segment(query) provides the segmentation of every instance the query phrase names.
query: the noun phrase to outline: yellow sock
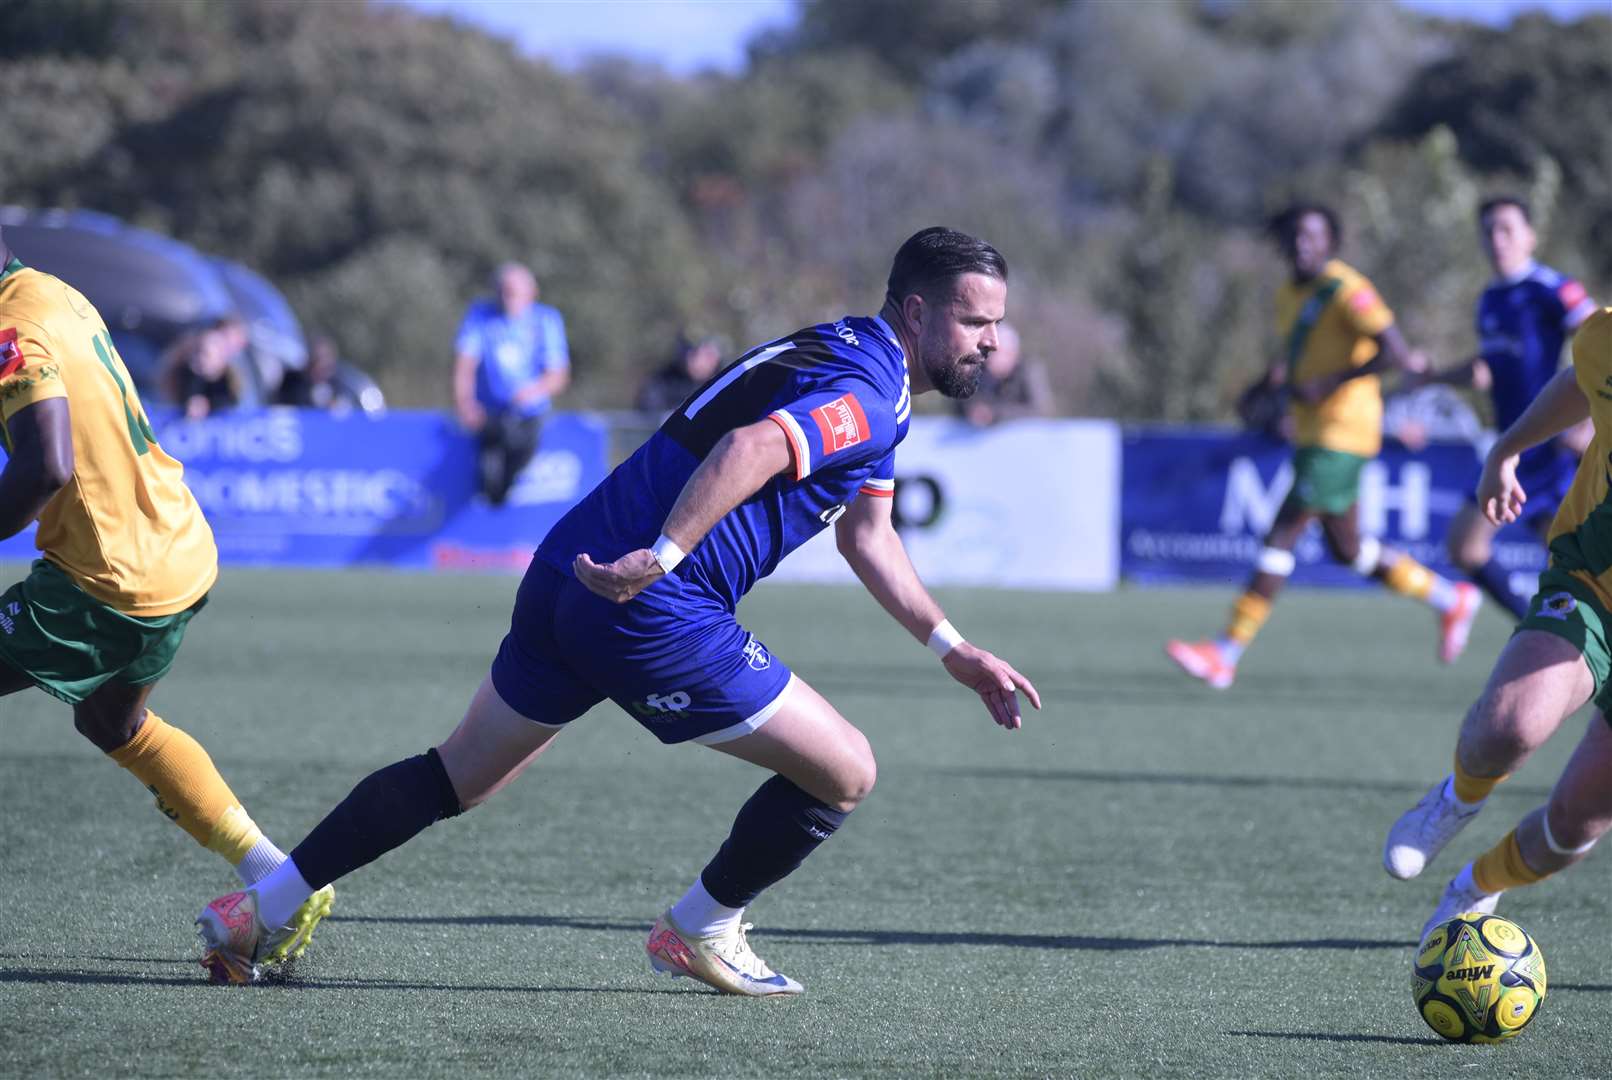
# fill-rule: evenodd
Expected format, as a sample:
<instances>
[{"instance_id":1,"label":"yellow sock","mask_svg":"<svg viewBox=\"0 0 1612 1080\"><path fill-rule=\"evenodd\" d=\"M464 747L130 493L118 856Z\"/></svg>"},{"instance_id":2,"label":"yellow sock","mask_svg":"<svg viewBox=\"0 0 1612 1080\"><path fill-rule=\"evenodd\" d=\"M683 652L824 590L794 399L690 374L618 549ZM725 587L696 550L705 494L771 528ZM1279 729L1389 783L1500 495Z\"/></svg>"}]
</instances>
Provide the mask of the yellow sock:
<instances>
[{"instance_id":1,"label":"yellow sock","mask_svg":"<svg viewBox=\"0 0 1612 1080\"><path fill-rule=\"evenodd\" d=\"M1436 578L1433 573L1408 555L1401 555L1384 573L1383 581L1392 590L1402 595L1424 602L1428 600L1433 590Z\"/></svg>"},{"instance_id":2,"label":"yellow sock","mask_svg":"<svg viewBox=\"0 0 1612 1080\"><path fill-rule=\"evenodd\" d=\"M1239 645L1245 646L1253 640L1268 617L1272 601L1254 592L1245 592L1234 603L1225 636Z\"/></svg>"},{"instance_id":3,"label":"yellow sock","mask_svg":"<svg viewBox=\"0 0 1612 1080\"><path fill-rule=\"evenodd\" d=\"M206 848L224 857L232 865L238 865L263 836L214 766L205 749L189 735L148 711L144 722L132 740L108 755L154 793L158 809Z\"/></svg>"},{"instance_id":4,"label":"yellow sock","mask_svg":"<svg viewBox=\"0 0 1612 1080\"><path fill-rule=\"evenodd\" d=\"M1474 883L1484 893L1498 893L1512 888L1535 883L1547 876L1532 869L1523 860L1515 829L1492 848L1474 861L1472 874Z\"/></svg>"},{"instance_id":5,"label":"yellow sock","mask_svg":"<svg viewBox=\"0 0 1612 1080\"><path fill-rule=\"evenodd\" d=\"M1510 774L1503 774L1497 777L1481 777L1473 776L1465 770L1457 753L1454 763L1453 774L1453 790L1457 799L1464 803L1471 804L1480 802L1488 797L1497 785L1507 778Z\"/></svg>"}]
</instances>

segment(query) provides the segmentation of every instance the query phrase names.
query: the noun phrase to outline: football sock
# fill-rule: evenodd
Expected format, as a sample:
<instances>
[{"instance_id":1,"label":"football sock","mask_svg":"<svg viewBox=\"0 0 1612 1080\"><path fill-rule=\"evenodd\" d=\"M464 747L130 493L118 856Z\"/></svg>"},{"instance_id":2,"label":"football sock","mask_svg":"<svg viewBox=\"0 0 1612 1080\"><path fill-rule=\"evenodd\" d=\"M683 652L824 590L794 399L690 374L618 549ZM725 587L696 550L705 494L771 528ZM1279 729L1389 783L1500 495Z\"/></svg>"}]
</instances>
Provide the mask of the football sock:
<instances>
[{"instance_id":1,"label":"football sock","mask_svg":"<svg viewBox=\"0 0 1612 1080\"><path fill-rule=\"evenodd\" d=\"M425 753L393 764L368 775L310 833L291 853L298 871L315 890L382 856L438 821L461 813L458 797L435 748Z\"/></svg>"},{"instance_id":2,"label":"football sock","mask_svg":"<svg viewBox=\"0 0 1612 1080\"><path fill-rule=\"evenodd\" d=\"M843 824L850 813L827 805L778 774L761 785L738 813L730 835L700 875L705 889L716 902L728 908L745 908L761 891L788 875Z\"/></svg>"},{"instance_id":3,"label":"football sock","mask_svg":"<svg viewBox=\"0 0 1612 1080\"><path fill-rule=\"evenodd\" d=\"M293 859L284 859L279 866L255 885L258 898L258 914L265 927L275 929L288 925L298 909L317 890L305 880Z\"/></svg>"},{"instance_id":4,"label":"football sock","mask_svg":"<svg viewBox=\"0 0 1612 1080\"><path fill-rule=\"evenodd\" d=\"M264 838L219 773L204 748L189 735L148 711L144 722L131 740L108 755L137 779L156 797L158 809L202 845L238 867Z\"/></svg>"},{"instance_id":5,"label":"football sock","mask_svg":"<svg viewBox=\"0 0 1612 1080\"><path fill-rule=\"evenodd\" d=\"M1497 560L1493 558L1471 573L1472 579L1492 598L1520 621L1527 616L1528 602L1526 598L1513 591L1510 585L1510 572L1501 567Z\"/></svg>"},{"instance_id":6,"label":"football sock","mask_svg":"<svg viewBox=\"0 0 1612 1080\"><path fill-rule=\"evenodd\" d=\"M263 838L253 847L236 867L236 872L242 883L250 888L287 860L287 856L269 839Z\"/></svg>"},{"instance_id":7,"label":"football sock","mask_svg":"<svg viewBox=\"0 0 1612 1080\"><path fill-rule=\"evenodd\" d=\"M1401 555L1394 563L1381 572L1381 580L1392 590L1402 595L1425 602L1442 613L1451 610L1459 600L1459 593L1452 584L1407 555Z\"/></svg>"},{"instance_id":8,"label":"football sock","mask_svg":"<svg viewBox=\"0 0 1612 1080\"><path fill-rule=\"evenodd\" d=\"M701 879L697 877L690 889L672 908L670 913L672 921L679 928L699 937L728 932L738 925L743 913L744 908L727 906L714 899L706 889Z\"/></svg>"},{"instance_id":9,"label":"football sock","mask_svg":"<svg viewBox=\"0 0 1612 1080\"><path fill-rule=\"evenodd\" d=\"M1450 790L1456 800L1467 808L1480 804L1490 795L1496 786L1506 779L1509 774L1503 774L1497 777L1479 777L1471 774L1463 767L1458 752L1455 757L1453 770L1450 780Z\"/></svg>"},{"instance_id":10,"label":"football sock","mask_svg":"<svg viewBox=\"0 0 1612 1080\"><path fill-rule=\"evenodd\" d=\"M1271 608L1271 601L1257 593L1251 591L1243 593L1234 603L1227 628L1223 636L1225 641L1237 646L1238 657L1227 657L1233 663L1241 655L1241 651L1252 641L1268 618Z\"/></svg>"},{"instance_id":11,"label":"football sock","mask_svg":"<svg viewBox=\"0 0 1612 1080\"><path fill-rule=\"evenodd\" d=\"M1470 864L1473 882L1482 893L1491 894L1541 881L1547 875L1533 870L1523 859L1514 829L1492 848Z\"/></svg>"}]
</instances>

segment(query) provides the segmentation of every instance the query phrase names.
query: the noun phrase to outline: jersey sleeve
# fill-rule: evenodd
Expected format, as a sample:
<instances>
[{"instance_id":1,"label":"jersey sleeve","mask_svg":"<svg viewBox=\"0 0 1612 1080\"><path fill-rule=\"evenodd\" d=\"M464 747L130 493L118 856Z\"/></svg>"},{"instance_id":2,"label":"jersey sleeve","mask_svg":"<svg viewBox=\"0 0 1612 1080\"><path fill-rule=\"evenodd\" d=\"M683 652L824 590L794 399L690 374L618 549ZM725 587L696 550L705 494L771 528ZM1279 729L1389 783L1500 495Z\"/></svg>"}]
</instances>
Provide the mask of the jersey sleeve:
<instances>
[{"instance_id":1,"label":"jersey sleeve","mask_svg":"<svg viewBox=\"0 0 1612 1080\"><path fill-rule=\"evenodd\" d=\"M864 381L847 381L811 391L796 400L769 413L767 418L783 429L789 444L794 479L798 481L824 468L864 466L890 455L896 440L896 422L893 405Z\"/></svg>"},{"instance_id":2,"label":"jersey sleeve","mask_svg":"<svg viewBox=\"0 0 1612 1080\"><path fill-rule=\"evenodd\" d=\"M52 355L45 337L37 328L25 323L6 327L0 324L0 420L8 420L18 411L37 402L68 395L58 360Z\"/></svg>"},{"instance_id":3,"label":"jersey sleeve","mask_svg":"<svg viewBox=\"0 0 1612 1080\"><path fill-rule=\"evenodd\" d=\"M1573 331L1597 310L1597 304L1581 283L1574 279L1564 277L1555 289L1555 297L1562 309L1562 328L1569 332Z\"/></svg>"},{"instance_id":4,"label":"jersey sleeve","mask_svg":"<svg viewBox=\"0 0 1612 1080\"><path fill-rule=\"evenodd\" d=\"M559 311L551 309L545 315L542 324L542 346L540 352L543 372L568 370L570 366L567 337L563 317Z\"/></svg>"},{"instance_id":5,"label":"jersey sleeve","mask_svg":"<svg viewBox=\"0 0 1612 1080\"><path fill-rule=\"evenodd\" d=\"M1340 291L1338 300L1347 319L1356 332L1365 337L1376 337L1394 324L1394 315L1369 280L1363 277L1356 277L1346 283Z\"/></svg>"},{"instance_id":6,"label":"jersey sleeve","mask_svg":"<svg viewBox=\"0 0 1612 1080\"><path fill-rule=\"evenodd\" d=\"M1572 358L1578 383L1592 401L1612 379L1612 308L1598 310L1583 321L1572 341Z\"/></svg>"},{"instance_id":7,"label":"jersey sleeve","mask_svg":"<svg viewBox=\"0 0 1612 1080\"><path fill-rule=\"evenodd\" d=\"M859 490L862 495L884 498L893 498L895 485L895 451L891 450L885 457L879 460L870 474L863 482Z\"/></svg>"},{"instance_id":8,"label":"jersey sleeve","mask_svg":"<svg viewBox=\"0 0 1612 1080\"><path fill-rule=\"evenodd\" d=\"M480 359L483 352L483 337L482 320L478 307L472 306L466 313L455 335L454 350L456 356L467 356Z\"/></svg>"}]
</instances>

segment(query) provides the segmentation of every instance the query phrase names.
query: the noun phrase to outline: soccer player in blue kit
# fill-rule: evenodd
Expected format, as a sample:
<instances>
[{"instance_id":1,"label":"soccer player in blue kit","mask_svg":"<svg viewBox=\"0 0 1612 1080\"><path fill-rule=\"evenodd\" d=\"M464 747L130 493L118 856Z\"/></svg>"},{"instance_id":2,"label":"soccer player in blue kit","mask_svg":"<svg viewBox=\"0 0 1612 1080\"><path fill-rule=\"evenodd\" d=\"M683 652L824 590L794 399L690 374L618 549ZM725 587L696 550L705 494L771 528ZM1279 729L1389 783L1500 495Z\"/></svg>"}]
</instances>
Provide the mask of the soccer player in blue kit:
<instances>
[{"instance_id":1,"label":"soccer player in blue kit","mask_svg":"<svg viewBox=\"0 0 1612 1080\"><path fill-rule=\"evenodd\" d=\"M1565 341L1598 307L1579 282L1533 260L1537 239L1527 202L1512 195L1487 199L1478 210L1481 239L1496 276L1478 300L1476 315L1479 355L1435 377L1436 381L1490 390L1498 430L1509 429L1559 370ZM1511 589L1509 572L1493 557L1492 541L1498 529L1483 514L1474 499L1463 506L1449 527L1446 540L1451 560L1520 621L1526 615L1531 590L1519 594ZM1542 537L1573 480L1586 435L1574 444L1575 431L1523 453L1517 470L1518 481L1530 495L1522 520Z\"/></svg>"},{"instance_id":2,"label":"soccer player in blue kit","mask_svg":"<svg viewBox=\"0 0 1612 1080\"><path fill-rule=\"evenodd\" d=\"M656 921L646 946L654 970L693 977L725 993L753 996L801 993L801 984L770 969L748 945L742 911L762 890L786 876L838 829L875 783L875 761L866 737L734 619L739 599L796 547L832 523L840 551L874 597L914 637L929 644L951 677L979 694L993 721L1010 731L1021 725L1018 691L1039 709L1035 687L1006 662L962 639L918 579L892 523L895 448L908 431L912 396L934 389L953 399L972 394L1005 313L1007 265L994 247L962 233L934 226L913 235L896 252L881 313L807 328L748 352L695 391L648 441L557 523L541 544L519 589L509 631L459 727L440 746L372 773L296 847L284 865L252 888L213 900L197 919L207 966L217 980L250 981L267 943L313 891L374 860L437 821L478 805L516 777L572 721L609 697L664 743L699 742L773 772L741 809L729 836L683 896Z\"/></svg>"}]
</instances>

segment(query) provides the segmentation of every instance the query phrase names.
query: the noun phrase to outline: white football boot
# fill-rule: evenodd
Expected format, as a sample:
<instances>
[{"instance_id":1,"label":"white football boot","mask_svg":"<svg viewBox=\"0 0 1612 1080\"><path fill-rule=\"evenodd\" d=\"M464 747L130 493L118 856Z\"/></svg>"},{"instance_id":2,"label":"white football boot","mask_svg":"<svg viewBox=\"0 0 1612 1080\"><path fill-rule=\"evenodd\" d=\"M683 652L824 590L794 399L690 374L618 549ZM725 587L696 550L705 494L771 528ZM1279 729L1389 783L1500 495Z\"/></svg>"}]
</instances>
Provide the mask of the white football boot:
<instances>
[{"instance_id":1,"label":"white football boot","mask_svg":"<svg viewBox=\"0 0 1612 1080\"><path fill-rule=\"evenodd\" d=\"M1424 940L1432 930L1447 920L1466 913L1493 914L1502 893L1484 893L1477 887L1472 874L1472 864L1469 863L1449 882L1433 914L1423 926L1420 940Z\"/></svg>"},{"instance_id":2,"label":"white football boot","mask_svg":"<svg viewBox=\"0 0 1612 1080\"><path fill-rule=\"evenodd\" d=\"M1454 796L1451 778L1447 777L1433 787L1415 806L1400 817L1389 830L1384 849L1383 863L1386 870L1393 877L1404 880L1416 877L1481 809L1481 805L1463 812Z\"/></svg>"},{"instance_id":3,"label":"white football boot","mask_svg":"<svg viewBox=\"0 0 1612 1080\"><path fill-rule=\"evenodd\" d=\"M795 995L804 992L801 984L772 970L749 946L746 935L752 924L743 924L726 933L698 936L683 931L673 923L669 909L655 924L645 945L653 971L694 978L724 993L745 996Z\"/></svg>"}]
</instances>

